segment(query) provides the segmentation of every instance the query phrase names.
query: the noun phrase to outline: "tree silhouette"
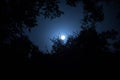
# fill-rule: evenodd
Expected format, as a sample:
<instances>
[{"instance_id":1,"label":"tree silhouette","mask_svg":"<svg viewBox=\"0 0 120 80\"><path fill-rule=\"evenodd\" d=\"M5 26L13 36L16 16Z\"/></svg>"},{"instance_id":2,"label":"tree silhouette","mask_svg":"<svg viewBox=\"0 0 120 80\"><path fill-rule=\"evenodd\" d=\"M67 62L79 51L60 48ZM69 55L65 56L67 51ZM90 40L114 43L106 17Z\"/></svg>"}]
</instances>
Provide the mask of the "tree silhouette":
<instances>
[{"instance_id":1,"label":"tree silhouette","mask_svg":"<svg viewBox=\"0 0 120 80\"><path fill-rule=\"evenodd\" d=\"M39 16L45 16L43 17L52 19L60 16L63 12L59 10L58 1L56 0L11 0L1 0L0 5L0 22L0 51L3 61L7 61L11 63L13 62L14 63L33 63L39 61L39 58L42 53L43 52L40 52L38 48L33 45L29 40L29 39L24 36L24 32L23 29L28 29L29 31L34 27L37 25L36 17ZM29 61L28 55L31 59Z\"/></svg>"},{"instance_id":2,"label":"tree silhouette","mask_svg":"<svg viewBox=\"0 0 120 80\"><path fill-rule=\"evenodd\" d=\"M110 31L107 31L102 33L98 33L95 29L96 28L92 27L85 30L84 28L81 32L76 38L71 37L71 39L69 39L67 43L63 45L58 39L53 46L53 56L57 57L58 58L54 61L57 61L62 62L62 65L66 64L66 65L70 64L68 65L73 65L90 64L102 64L100 65L104 64L105 65L110 64L119 63L119 57L120 57L117 53L119 53L119 49L118 44L119 42L117 43L118 45L116 45L117 49L117 50L116 54L115 54L111 51L109 47L110 45L109 41L107 40L112 39L114 39L112 38L116 35L110 35L116 32L112 31L114 30Z\"/></svg>"},{"instance_id":3,"label":"tree silhouette","mask_svg":"<svg viewBox=\"0 0 120 80\"><path fill-rule=\"evenodd\" d=\"M35 62L40 61L38 57L41 57L39 56L43 55L43 53L39 51L39 50L35 45L34 46L30 40L29 42L29 39L25 36L21 36L23 37L17 38L17 39L12 41L11 44L7 44L1 47L1 54L2 58L1 58L4 62L6 65L7 63L14 64L32 64L30 63Z\"/></svg>"}]
</instances>

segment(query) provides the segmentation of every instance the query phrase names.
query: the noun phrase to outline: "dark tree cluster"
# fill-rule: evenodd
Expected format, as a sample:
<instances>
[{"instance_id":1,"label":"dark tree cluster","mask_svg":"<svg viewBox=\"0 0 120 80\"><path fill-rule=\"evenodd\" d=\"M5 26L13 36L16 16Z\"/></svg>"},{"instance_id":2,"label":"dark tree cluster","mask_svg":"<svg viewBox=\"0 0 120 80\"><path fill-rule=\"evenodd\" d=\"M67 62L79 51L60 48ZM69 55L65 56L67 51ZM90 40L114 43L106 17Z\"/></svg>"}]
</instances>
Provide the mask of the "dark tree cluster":
<instances>
[{"instance_id":1,"label":"dark tree cluster","mask_svg":"<svg viewBox=\"0 0 120 80\"><path fill-rule=\"evenodd\" d=\"M83 65L110 65L114 64L115 65L119 65L120 63L120 40L117 39L117 33L115 30L107 31L99 33L96 30L96 26L95 24L104 20L104 14L102 10L102 5L99 5L99 2L101 2L104 0L66 0L66 4L72 6L76 6L78 2L82 2L84 5L84 17L83 22L81 27L82 29L80 33L75 38L72 36L69 37L67 42L65 43L58 39L52 40L54 44L52 47L53 48L51 52L45 53L41 52L28 38L28 37L24 35L23 29L26 28L29 30L36 25L36 17L39 16L43 16L46 18L50 18L52 19L60 16L64 13L59 9L58 1L56 0L1 0L0 7L0 55L3 63L6 64L29 64L27 65L36 64L42 66L56 66L60 67L71 66L75 66L78 68ZM105 0L107 4L109 0Z\"/></svg>"},{"instance_id":2,"label":"dark tree cluster","mask_svg":"<svg viewBox=\"0 0 120 80\"><path fill-rule=\"evenodd\" d=\"M68 64L72 65L72 64L76 65L77 63L77 65L86 64L102 64L100 65L105 64L103 65L117 64L115 63L119 64L120 60L119 57L120 59L120 54L119 49L120 51L119 45L119 41L114 43L109 42L109 40L115 39L113 38L115 37L117 33L113 30L100 33L99 33L94 29L96 28L90 27L92 28L85 29L80 32L76 38L70 37L65 45L62 41L58 40L54 40L55 45L54 43L53 47L52 56L56 55L55 56L55 57L58 56L55 61L60 60L58 59L62 59L61 62L62 60L64 64ZM113 49L114 49L114 51L110 50ZM109 47L111 46L112 48ZM57 61L56 64L58 63Z\"/></svg>"}]
</instances>

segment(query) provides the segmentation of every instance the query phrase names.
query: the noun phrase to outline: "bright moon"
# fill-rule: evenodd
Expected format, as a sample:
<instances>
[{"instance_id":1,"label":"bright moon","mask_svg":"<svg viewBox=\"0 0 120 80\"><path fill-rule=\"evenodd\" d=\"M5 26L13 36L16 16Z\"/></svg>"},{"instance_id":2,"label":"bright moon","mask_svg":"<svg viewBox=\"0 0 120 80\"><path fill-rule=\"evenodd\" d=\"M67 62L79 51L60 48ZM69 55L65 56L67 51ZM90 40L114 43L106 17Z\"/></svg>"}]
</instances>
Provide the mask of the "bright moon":
<instances>
[{"instance_id":1,"label":"bright moon","mask_svg":"<svg viewBox=\"0 0 120 80\"><path fill-rule=\"evenodd\" d=\"M65 38L65 35L61 35L60 39L61 37L61 40L65 40L66 36Z\"/></svg>"}]
</instances>

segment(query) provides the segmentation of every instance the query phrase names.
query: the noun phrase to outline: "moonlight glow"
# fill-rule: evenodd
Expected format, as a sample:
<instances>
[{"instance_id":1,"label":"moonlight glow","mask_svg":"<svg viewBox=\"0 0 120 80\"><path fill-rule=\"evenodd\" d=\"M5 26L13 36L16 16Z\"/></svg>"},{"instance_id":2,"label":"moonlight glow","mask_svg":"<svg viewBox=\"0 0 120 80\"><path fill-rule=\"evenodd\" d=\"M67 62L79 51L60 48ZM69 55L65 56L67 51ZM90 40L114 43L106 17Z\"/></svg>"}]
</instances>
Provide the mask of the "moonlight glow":
<instances>
[{"instance_id":1,"label":"moonlight glow","mask_svg":"<svg viewBox=\"0 0 120 80\"><path fill-rule=\"evenodd\" d=\"M61 35L60 38L61 40L65 40L66 36L65 35Z\"/></svg>"}]
</instances>

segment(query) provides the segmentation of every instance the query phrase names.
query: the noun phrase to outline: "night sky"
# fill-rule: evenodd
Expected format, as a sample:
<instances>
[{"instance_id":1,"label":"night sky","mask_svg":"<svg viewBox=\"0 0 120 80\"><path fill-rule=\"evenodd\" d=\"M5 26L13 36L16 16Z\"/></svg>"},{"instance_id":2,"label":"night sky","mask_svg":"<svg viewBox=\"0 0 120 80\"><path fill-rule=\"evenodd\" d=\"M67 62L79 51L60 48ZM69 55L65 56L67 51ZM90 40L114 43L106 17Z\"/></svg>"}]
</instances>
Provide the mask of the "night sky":
<instances>
[{"instance_id":1,"label":"night sky","mask_svg":"<svg viewBox=\"0 0 120 80\"><path fill-rule=\"evenodd\" d=\"M93 73L93 69L99 69L100 71L106 68L112 73L111 69L117 69L116 67L120 68L120 0L1 0L0 3L0 50L1 66L5 66L5 70L7 69L14 70L9 67L20 69L26 67L30 71L35 68L37 72L39 68L44 71L43 69L48 70L52 70L49 72L56 71L66 71L64 70L73 71L79 71L83 70L83 68L92 70ZM17 66L20 67L21 68L17 68Z\"/></svg>"},{"instance_id":2,"label":"night sky","mask_svg":"<svg viewBox=\"0 0 120 80\"><path fill-rule=\"evenodd\" d=\"M83 7L82 3L79 3L76 7L72 7L65 4L65 2L61 0L60 7L60 11L61 9L64 13L63 15L57 18L50 20L52 19L44 19L46 18L39 16L41 17L37 17L38 25L34 28L30 31L32 32L25 31L26 33L29 37L32 42L39 47L40 50L44 51L49 50L49 52L52 48L51 49L52 43L50 39L56 38L57 37L61 35L65 35L67 39L67 36L68 38L70 34L71 35L75 36L74 32L75 33L78 33L81 29L81 24L83 17ZM120 20L118 19L117 18L117 14L119 9L119 5L115 4L117 3L113 1L114 2L106 3L100 3L103 4L104 17L104 21L101 22L96 24L97 27L96 28L98 32L101 32L106 30L115 29L118 31L120 30L119 24L120 26Z\"/></svg>"}]
</instances>

